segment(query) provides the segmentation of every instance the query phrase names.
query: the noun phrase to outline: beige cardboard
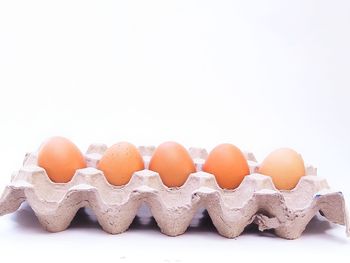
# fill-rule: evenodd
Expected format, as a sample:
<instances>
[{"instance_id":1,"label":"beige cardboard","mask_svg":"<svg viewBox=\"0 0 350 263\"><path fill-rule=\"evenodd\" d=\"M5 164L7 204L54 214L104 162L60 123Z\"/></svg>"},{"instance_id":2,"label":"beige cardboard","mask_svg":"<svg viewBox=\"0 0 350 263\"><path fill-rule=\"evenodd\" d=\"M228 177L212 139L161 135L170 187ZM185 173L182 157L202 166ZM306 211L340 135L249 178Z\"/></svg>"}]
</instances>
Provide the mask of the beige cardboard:
<instances>
[{"instance_id":1,"label":"beige cardboard","mask_svg":"<svg viewBox=\"0 0 350 263\"><path fill-rule=\"evenodd\" d=\"M77 211L84 206L93 209L99 223L106 232L116 234L126 231L132 222L140 206L144 203L148 205L162 233L171 236L176 236L184 233L198 209L205 208L220 235L230 238L238 237L247 225L253 223L257 224L260 230L274 229L275 235L288 239L294 239L300 236L309 222L319 210L328 221L346 226L346 232L350 236L349 223L349 216L346 209L344 197L341 192L331 190L325 180L316 176L316 168L307 165L307 175L301 179L295 189L288 191L280 191L276 190L270 177L255 173L258 163L252 153L245 153L252 174L246 177L238 188L234 190L222 190L217 184L213 175L201 171L202 164L207 156L207 150L198 148L190 148L189 151L199 172L191 174L185 184L178 188L168 188L164 186L158 174L148 170L136 172L127 185L119 187L111 185L107 182L102 172L95 168L107 146L102 144L92 144L85 155L89 168L77 170L73 178L69 183L61 184L51 182L44 169L38 167L36 153L26 155L22 168L13 174L11 182L5 189L0 199L0 215L15 212L23 201L27 201L46 230L53 232L63 231L69 226ZM147 169L150 158L155 147L139 147Z\"/></svg>"}]
</instances>

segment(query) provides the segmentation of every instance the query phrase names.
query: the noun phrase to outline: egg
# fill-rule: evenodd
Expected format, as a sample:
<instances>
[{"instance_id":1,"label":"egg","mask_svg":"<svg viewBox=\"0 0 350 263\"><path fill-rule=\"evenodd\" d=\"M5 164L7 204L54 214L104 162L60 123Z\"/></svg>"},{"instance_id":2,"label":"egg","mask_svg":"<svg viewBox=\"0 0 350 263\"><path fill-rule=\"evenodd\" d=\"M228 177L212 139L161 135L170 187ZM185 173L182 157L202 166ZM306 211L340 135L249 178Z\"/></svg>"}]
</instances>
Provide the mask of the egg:
<instances>
[{"instance_id":1,"label":"egg","mask_svg":"<svg viewBox=\"0 0 350 263\"><path fill-rule=\"evenodd\" d=\"M190 174L196 172L195 165L188 152L183 146L175 142L164 142L157 147L150 160L149 169L156 172L160 175L162 182L168 187L179 187L183 185L187 179Z\"/></svg>"},{"instance_id":2,"label":"egg","mask_svg":"<svg viewBox=\"0 0 350 263\"><path fill-rule=\"evenodd\" d=\"M214 175L218 184L222 188L229 189L233 189L238 187L246 175L250 173L248 164L246 159L240 149L235 146L231 144L225 143L217 146L210 152L203 166L202 170L205 172L210 173Z\"/></svg>"},{"instance_id":3,"label":"egg","mask_svg":"<svg viewBox=\"0 0 350 263\"><path fill-rule=\"evenodd\" d=\"M66 183L70 181L74 175L76 170L86 167L86 163L83 155L77 147L69 140L63 137L52 137L42 144L38 152L38 160L37 162L39 166L45 169L48 176L53 182L58 183Z\"/></svg>"},{"instance_id":4,"label":"egg","mask_svg":"<svg viewBox=\"0 0 350 263\"><path fill-rule=\"evenodd\" d=\"M113 145L107 149L98 163L97 168L103 172L108 182L113 185L119 186L127 184L130 180L133 174L137 171L144 170L144 162L142 157L137 148L133 144L126 142L120 142Z\"/></svg>"},{"instance_id":5,"label":"egg","mask_svg":"<svg viewBox=\"0 0 350 263\"><path fill-rule=\"evenodd\" d=\"M291 149L287 148L282 148L274 151L267 156L261 164L258 170L260 173L271 177L276 188L282 190L290 190L294 188L297 184L301 177L305 175L305 167L304 162L301 156L295 151Z\"/></svg>"}]
</instances>

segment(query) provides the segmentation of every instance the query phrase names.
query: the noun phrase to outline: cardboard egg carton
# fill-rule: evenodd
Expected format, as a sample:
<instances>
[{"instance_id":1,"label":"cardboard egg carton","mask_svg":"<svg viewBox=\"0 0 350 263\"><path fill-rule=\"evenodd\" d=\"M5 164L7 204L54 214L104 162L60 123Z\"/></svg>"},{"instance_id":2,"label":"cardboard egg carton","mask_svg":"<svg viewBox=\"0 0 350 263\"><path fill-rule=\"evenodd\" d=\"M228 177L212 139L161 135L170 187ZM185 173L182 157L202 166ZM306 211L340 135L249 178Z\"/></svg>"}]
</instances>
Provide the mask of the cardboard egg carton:
<instances>
[{"instance_id":1,"label":"cardboard egg carton","mask_svg":"<svg viewBox=\"0 0 350 263\"><path fill-rule=\"evenodd\" d=\"M13 174L11 182L5 189L0 199L0 216L17 211L23 201L27 201L45 229L51 232L63 231L68 228L78 210L83 207L88 207L93 210L101 227L107 232L113 234L121 233L127 230L135 217L141 205L147 204L162 233L171 236L176 236L184 233L198 210L206 209L219 234L228 238L233 238L239 236L247 225L254 223L258 225L259 230L273 229L277 236L288 239L294 239L300 237L306 226L316 213L320 212L328 221L346 226L346 233L350 236L349 221L344 198L341 192L331 190L325 179L316 176L316 169L310 165L306 167L307 175L301 178L297 186L291 191L280 191L275 188L270 177L256 173L259 164L252 153L244 153L250 167L251 175L246 176L238 188L231 190L221 189L217 184L215 178L212 174L202 172L202 166L208 154L205 149L197 148L192 148L188 150L195 163L198 172L191 174L183 186L175 188L169 188L164 186L158 174L147 169L150 159L155 147L139 147L140 152L144 159L146 169L135 173L128 184L124 186L114 186L109 184L101 171L95 168L102 155L107 148L105 144L92 144L84 155L89 168L78 169L70 182L61 184L50 181L44 169L37 166L37 153L31 153L26 155L22 168Z\"/></svg>"}]
</instances>

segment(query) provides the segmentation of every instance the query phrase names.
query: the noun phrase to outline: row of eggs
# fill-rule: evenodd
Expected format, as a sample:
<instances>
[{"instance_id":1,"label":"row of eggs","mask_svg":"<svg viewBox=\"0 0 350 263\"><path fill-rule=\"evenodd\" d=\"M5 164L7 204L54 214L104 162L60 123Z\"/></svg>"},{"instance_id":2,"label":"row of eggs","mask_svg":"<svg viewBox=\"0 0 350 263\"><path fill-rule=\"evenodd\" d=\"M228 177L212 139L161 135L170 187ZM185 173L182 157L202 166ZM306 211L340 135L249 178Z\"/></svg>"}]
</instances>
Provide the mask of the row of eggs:
<instances>
[{"instance_id":1,"label":"row of eggs","mask_svg":"<svg viewBox=\"0 0 350 263\"><path fill-rule=\"evenodd\" d=\"M56 183L65 183L71 180L76 170L86 167L86 163L83 155L75 144L63 137L52 137L42 144L38 153L38 166L44 168L49 178ZM175 142L166 142L159 145L154 152L149 163L149 170L157 172L160 176L163 183L168 187L179 187L184 184L190 174L196 172L196 168L194 163L188 152L182 145ZM246 175L250 174L248 163L245 157L239 148L231 144L226 143L216 146L209 154L202 168L203 171L214 175L219 186L224 189L233 189L238 187ZM132 144L127 142L119 142L108 148L103 155L98 163L97 168L103 172L108 182L113 185L119 186L127 184L134 172L145 169L143 158L136 147ZM300 178L305 175L305 166L302 158L298 153L291 149L287 148L281 148L270 153L261 164L258 169L258 172L271 177L277 189L284 190L289 190L294 188L297 184Z\"/></svg>"}]
</instances>

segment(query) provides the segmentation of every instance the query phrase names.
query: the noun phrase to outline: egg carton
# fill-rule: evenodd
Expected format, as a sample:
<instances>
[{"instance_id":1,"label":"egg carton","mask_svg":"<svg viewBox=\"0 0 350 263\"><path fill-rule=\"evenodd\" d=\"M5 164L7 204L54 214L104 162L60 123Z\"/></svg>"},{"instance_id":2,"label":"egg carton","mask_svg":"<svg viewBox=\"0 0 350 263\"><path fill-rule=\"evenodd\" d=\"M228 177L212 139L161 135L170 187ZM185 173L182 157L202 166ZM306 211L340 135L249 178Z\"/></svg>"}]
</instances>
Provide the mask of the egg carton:
<instances>
[{"instance_id":1,"label":"egg carton","mask_svg":"<svg viewBox=\"0 0 350 263\"><path fill-rule=\"evenodd\" d=\"M260 231L272 229L277 236L287 239L294 239L299 238L309 222L318 212L329 221L346 226L346 234L350 236L349 219L344 198L341 192L331 190L325 179L316 176L317 170L312 166L306 165L306 176L302 177L296 187L289 191L281 191L276 189L270 177L257 173L258 163L252 153L244 152L249 165L251 174L245 177L239 187L233 190L221 189L218 185L213 175L202 171L202 166L208 154L206 150L201 148L192 148L188 149L198 172L191 174L184 185L180 187L170 188L166 187L157 173L147 169L155 147L142 146L138 148L144 160L146 169L134 173L129 183L124 186L114 186L108 183L101 171L96 168L99 160L107 148L105 144L92 144L88 149L85 155L88 168L77 170L71 181L67 183L53 183L48 177L45 170L37 165L37 152L27 154L21 169L13 174L10 184L5 189L0 199L0 215L11 213L16 211L25 200L30 205L41 224L47 231L56 232L66 230L79 209L83 207L91 208L103 230L114 235L127 231L142 204L146 204L149 208L162 233L171 236L176 236L184 233L199 209L206 209L219 234L228 238L234 238L240 235L248 224L256 223Z\"/></svg>"}]
</instances>

